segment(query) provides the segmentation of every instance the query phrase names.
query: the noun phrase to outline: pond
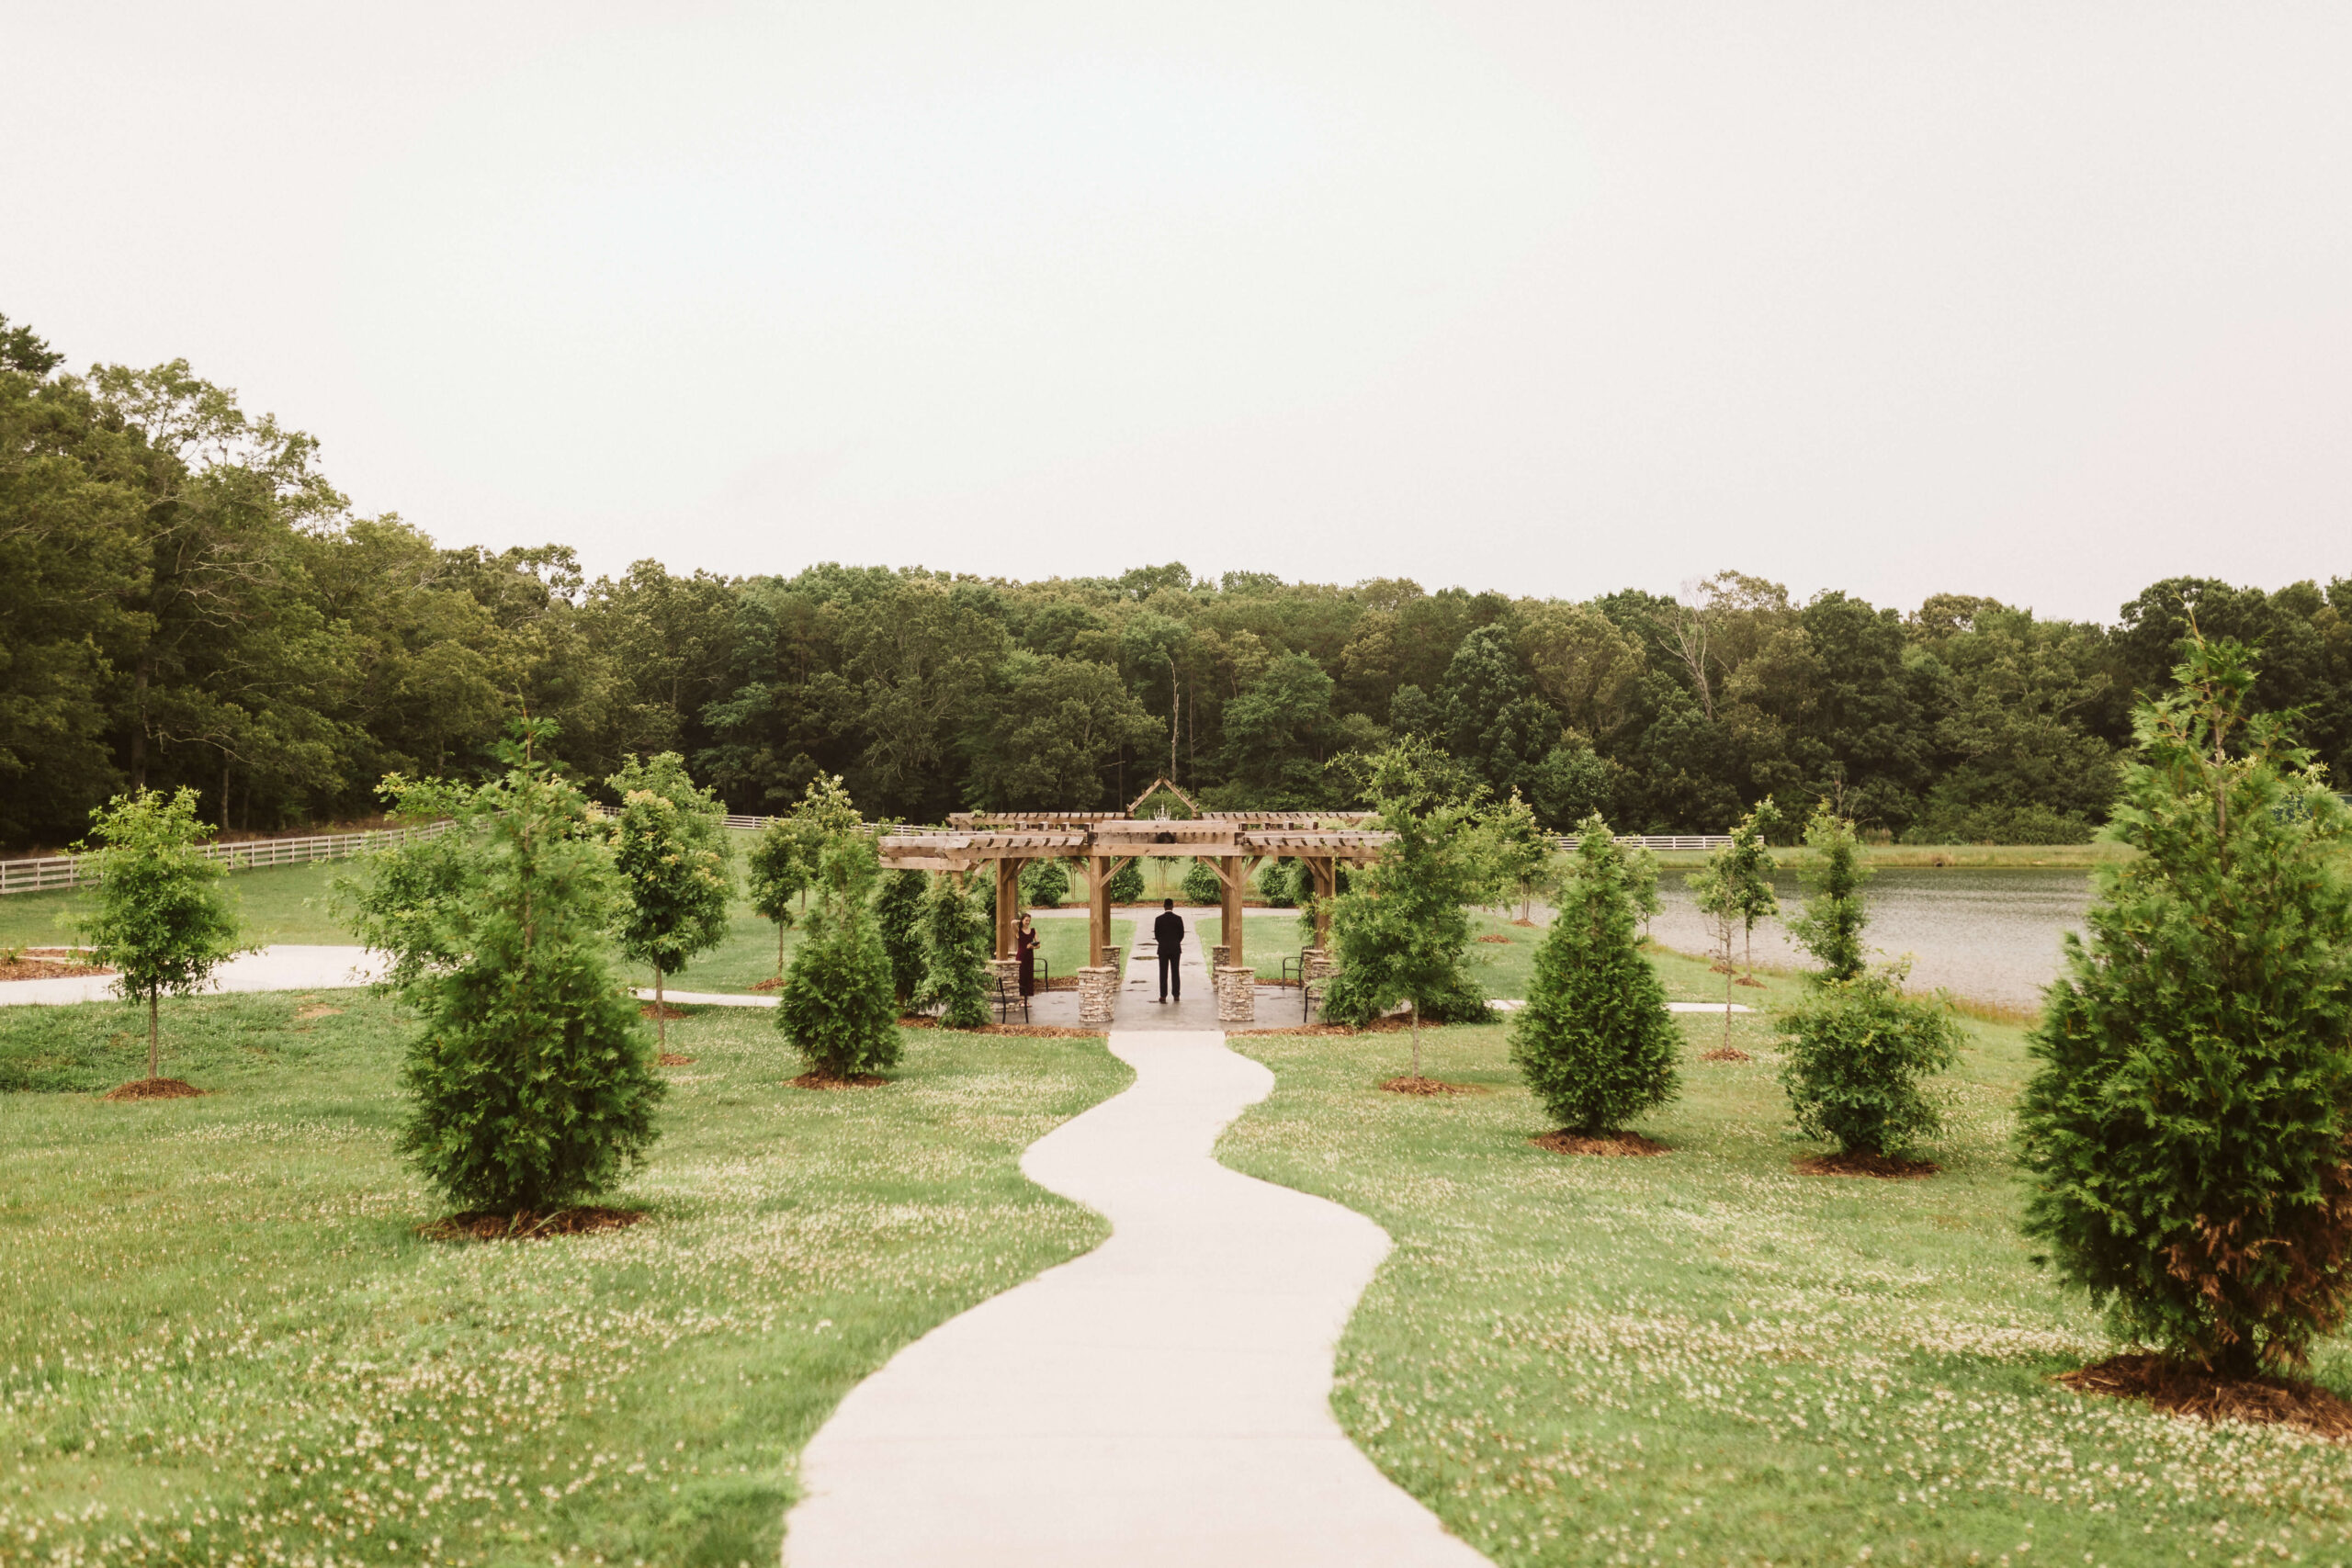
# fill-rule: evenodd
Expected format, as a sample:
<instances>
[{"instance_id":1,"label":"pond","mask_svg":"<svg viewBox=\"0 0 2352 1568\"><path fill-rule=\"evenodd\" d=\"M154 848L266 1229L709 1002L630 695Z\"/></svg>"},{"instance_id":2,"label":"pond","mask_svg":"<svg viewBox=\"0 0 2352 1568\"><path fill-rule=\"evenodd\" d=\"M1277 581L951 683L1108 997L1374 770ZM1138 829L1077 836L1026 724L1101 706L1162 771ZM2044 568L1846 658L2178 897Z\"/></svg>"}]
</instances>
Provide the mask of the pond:
<instances>
[{"instance_id":1,"label":"pond","mask_svg":"<svg viewBox=\"0 0 2352 1568\"><path fill-rule=\"evenodd\" d=\"M1913 955L1909 986L1916 989L1941 988L1972 999L2026 1009L2039 1008L2042 987L2059 974L2062 931L2079 931L2091 891L2091 874L2084 869L1880 869L1868 885L1870 920L1864 940L1883 956ZM1698 912L1687 889L1688 872L1669 869L1661 875L1662 911L1650 931L1663 945L1698 954L1712 950L1712 922ZM1790 942L1781 919L1766 919L1755 928L1753 954L1759 964L1808 967L1812 961ZM1792 873L1776 875L1776 891L1786 915L1798 913L1804 890Z\"/></svg>"}]
</instances>

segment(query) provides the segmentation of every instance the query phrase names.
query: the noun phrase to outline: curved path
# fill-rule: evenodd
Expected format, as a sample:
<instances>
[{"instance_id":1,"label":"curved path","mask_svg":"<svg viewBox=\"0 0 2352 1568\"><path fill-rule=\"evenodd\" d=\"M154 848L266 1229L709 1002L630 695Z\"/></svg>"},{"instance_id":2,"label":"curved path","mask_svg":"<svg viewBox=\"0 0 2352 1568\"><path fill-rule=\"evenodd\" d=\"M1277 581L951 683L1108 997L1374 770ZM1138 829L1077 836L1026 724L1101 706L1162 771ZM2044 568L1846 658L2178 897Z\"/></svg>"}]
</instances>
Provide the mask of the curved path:
<instances>
[{"instance_id":1,"label":"curved path","mask_svg":"<svg viewBox=\"0 0 2352 1568\"><path fill-rule=\"evenodd\" d=\"M989 1568L1295 1565L1298 1568L1473 1568L1487 1562L1384 1476L1346 1438L1328 1407L1333 1346L1357 1298L1390 1247L1377 1224L1339 1205L1227 1171L1211 1157L1217 1132L1272 1088L1269 1070L1227 1050L1219 1032L1113 1032L1110 1049L1137 1069L1135 1085L1033 1144L1021 1163L1033 1180L1104 1213L1114 1230L1102 1247L957 1316L906 1349L850 1393L802 1456L803 1501L789 1514L783 1557L790 1568Z\"/></svg>"}]
</instances>

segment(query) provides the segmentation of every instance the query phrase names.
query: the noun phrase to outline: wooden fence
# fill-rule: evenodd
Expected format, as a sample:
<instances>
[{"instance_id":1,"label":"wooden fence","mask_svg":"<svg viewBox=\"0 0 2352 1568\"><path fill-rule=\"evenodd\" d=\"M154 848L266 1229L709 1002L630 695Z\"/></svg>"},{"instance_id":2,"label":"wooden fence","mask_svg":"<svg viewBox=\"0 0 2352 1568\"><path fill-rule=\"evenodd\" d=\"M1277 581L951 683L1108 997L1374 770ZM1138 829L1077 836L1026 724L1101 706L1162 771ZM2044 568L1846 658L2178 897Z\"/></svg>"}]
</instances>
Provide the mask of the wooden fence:
<instances>
[{"instance_id":1,"label":"wooden fence","mask_svg":"<svg viewBox=\"0 0 2352 1568\"><path fill-rule=\"evenodd\" d=\"M205 844L198 852L206 858L239 869L345 860L382 846L432 837L447 829L447 823L424 827L363 830L356 832ZM98 880L91 855L63 855L0 862L0 895L94 886Z\"/></svg>"}]
</instances>

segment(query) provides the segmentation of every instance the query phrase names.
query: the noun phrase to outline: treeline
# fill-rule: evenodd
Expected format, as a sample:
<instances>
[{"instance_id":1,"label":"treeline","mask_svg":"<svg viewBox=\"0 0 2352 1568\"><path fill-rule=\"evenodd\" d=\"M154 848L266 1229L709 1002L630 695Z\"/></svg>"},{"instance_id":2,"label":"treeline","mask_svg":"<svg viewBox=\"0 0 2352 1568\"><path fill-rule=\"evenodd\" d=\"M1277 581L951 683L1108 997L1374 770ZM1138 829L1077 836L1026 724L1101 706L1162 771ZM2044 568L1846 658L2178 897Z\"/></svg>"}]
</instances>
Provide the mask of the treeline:
<instances>
[{"instance_id":1,"label":"treeline","mask_svg":"<svg viewBox=\"0 0 2352 1568\"><path fill-rule=\"evenodd\" d=\"M908 570L821 566L790 578L675 577L651 560L591 582L568 547L446 549L396 516L358 517L324 476L312 438L249 414L184 364L73 375L32 331L0 321L0 841L55 844L81 834L91 808L126 787L192 785L223 827L262 830L368 812L386 773L477 774L509 717L554 719L560 759L596 779L631 754L679 750L736 811L780 809L820 773L842 774L868 815L929 821L963 807L1093 808L1119 804L1163 771L1214 806L1343 805L1355 773L1330 764L1409 733L1440 744L1498 793L1517 789L1556 828L1598 809L1626 829L1717 830L1768 795L1795 822L1825 795L1868 829L1918 841L2066 841L2087 837L2113 800L2133 696L2162 689L2189 621L2261 649L2261 707L2297 710L2301 739L2339 766L2352 750L2352 581L2267 592L2191 578L2157 581L2111 625L2047 620L1984 598L1939 594L1908 614L1832 591L1799 604L1776 583L1724 572L1672 599L1633 590L1573 603L1379 580L1340 587L1240 572L1198 581L1182 565L1028 583Z\"/></svg>"}]
</instances>

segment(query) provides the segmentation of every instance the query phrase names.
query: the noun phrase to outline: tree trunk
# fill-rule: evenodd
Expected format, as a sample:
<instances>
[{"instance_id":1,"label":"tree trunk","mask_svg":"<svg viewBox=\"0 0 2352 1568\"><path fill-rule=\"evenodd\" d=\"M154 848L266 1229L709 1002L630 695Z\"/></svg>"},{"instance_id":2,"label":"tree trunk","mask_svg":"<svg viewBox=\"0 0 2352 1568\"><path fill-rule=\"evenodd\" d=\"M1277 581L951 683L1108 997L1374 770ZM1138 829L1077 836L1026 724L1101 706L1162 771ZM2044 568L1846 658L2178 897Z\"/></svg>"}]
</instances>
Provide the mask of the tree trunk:
<instances>
[{"instance_id":1,"label":"tree trunk","mask_svg":"<svg viewBox=\"0 0 2352 1568\"><path fill-rule=\"evenodd\" d=\"M1411 1003L1412 1040L1412 1077L1417 1083L1421 1077L1420 1043L1418 1001L1416 998Z\"/></svg>"},{"instance_id":2,"label":"tree trunk","mask_svg":"<svg viewBox=\"0 0 2352 1568\"><path fill-rule=\"evenodd\" d=\"M776 975L779 979L783 976L785 965L786 926L780 920L775 923L778 934L778 953L776 968Z\"/></svg>"},{"instance_id":3,"label":"tree trunk","mask_svg":"<svg viewBox=\"0 0 2352 1568\"><path fill-rule=\"evenodd\" d=\"M220 793L219 805L220 830L224 836L231 830L230 797L232 769L230 755L224 748L222 755Z\"/></svg>"},{"instance_id":4,"label":"tree trunk","mask_svg":"<svg viewBox=\"0 0 2352 1568\"><path fill-rule=\"evenodd\" d=\"M1724 1018L1724 1047L1729 1049L1732 1014L1734 975L1727 963L1725 968L1725 999Z\"/></svg>"},{"instance_id":5,"label":"tree trunk","mask_svg":"<svg viewBox=\"0 0 2352 1568\"><path fill-rule=\"evenodd\" d=\"M147 665L143 660L135 673L133 726L130 739L130 783L134 794L145 788L146 780L147 701L150 676Z\"/></svg>"},{"instance_id":6,"label":"tree trunk","mask_svg":"<svg viewBox=\"0 0 2352 1568\"><path fill-rule=\"evenodd\" d=\"M658 964L655 967L655 999L657 1028L657 1045L659 1050L666 1055L666 1008L664 1000L663 972Z\"/></svg>"},{"instance_id":7,"label":"tree trunk","mask_svg":"<svg viewBox=\"0 0 2352 1568\"><path fill-rule=\"evenodd\" d=\"M159 1077L158 992L151 987L150 994L150 1047L149 1077L151 1081Z\"/></svg>"}]
</instances>

